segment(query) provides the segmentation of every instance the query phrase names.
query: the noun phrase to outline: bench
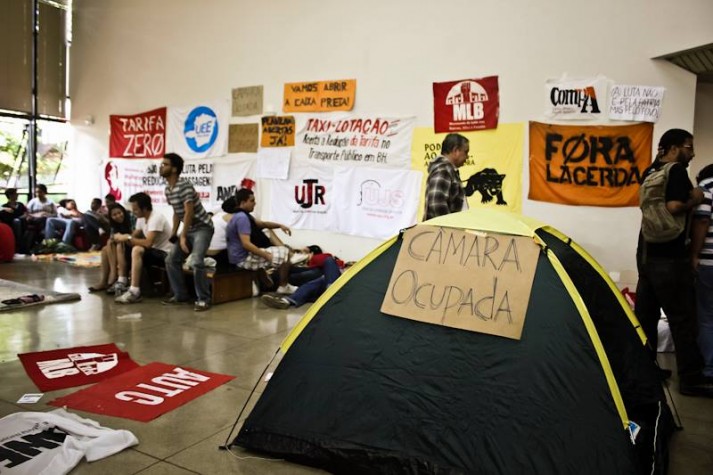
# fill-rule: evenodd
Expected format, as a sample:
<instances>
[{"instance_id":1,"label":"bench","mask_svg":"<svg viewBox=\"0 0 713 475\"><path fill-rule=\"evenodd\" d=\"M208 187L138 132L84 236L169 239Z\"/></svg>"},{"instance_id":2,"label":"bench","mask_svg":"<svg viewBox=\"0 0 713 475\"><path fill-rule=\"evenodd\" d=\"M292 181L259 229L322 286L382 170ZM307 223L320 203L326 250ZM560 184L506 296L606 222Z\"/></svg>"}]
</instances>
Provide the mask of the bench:
<instances>
[{"instance_id":1,"label":"bench","mask_svg":"<svg viewBox=\"0 0 713 475\"><path fill-rule=\"evenodd\" d=\"M254 271L242 270L234 270L223 272L217 272L208 270L207 275L211 290L211 304L218 304L252 297L252 284L256 274ZM165 268L153 265L150 271L151 280L155 286L159 286L164 293L168 293L170 289ZM193 288L193 271L184 269L183 273L186 278L186 287L191 292Z\"/></svg>"}]
</instances>

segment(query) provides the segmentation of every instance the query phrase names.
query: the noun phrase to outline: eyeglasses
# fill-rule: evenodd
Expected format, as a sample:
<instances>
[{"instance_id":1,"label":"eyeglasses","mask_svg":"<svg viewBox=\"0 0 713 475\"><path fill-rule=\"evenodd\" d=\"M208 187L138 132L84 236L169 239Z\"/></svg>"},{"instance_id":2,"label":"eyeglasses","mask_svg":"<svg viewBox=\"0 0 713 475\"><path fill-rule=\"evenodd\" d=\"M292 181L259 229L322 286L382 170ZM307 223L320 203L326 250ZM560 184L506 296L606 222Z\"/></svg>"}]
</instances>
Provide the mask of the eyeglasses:
<instances>
[{"instance_id":1,"label":"eyeglasses","mask_svg":"<svg viewBox=\"0 0 713 475\"><path fill-rule=\"evenodd\" d=\"M692 145L683 145L680 147L690 149L692 151L694 150L694 146Z\"/></svg>"}]
</instances>

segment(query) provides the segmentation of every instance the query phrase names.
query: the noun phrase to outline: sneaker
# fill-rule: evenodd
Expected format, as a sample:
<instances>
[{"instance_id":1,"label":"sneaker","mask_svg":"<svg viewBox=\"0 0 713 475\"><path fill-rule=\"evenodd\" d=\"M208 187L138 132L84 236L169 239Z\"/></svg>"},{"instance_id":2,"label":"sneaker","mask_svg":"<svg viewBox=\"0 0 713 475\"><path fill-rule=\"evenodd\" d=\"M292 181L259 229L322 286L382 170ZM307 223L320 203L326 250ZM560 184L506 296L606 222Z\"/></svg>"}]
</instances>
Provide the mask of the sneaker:
<instances>
[{"instance_id":1,"label":"sneaker","mask_svg":"<svg viewBox=\"0 0 713 475\"><path fill-rule=\"evenodd\" d=\"M118 297L115 298L115 302L123 304L128 304L140 302L142 299L141 294L135 294L128 290L122 294Z\"/></svg>"},{"instance_id":2,"label":"sneaker","mask_svg":"<svg viewBox=\"0 0 713 475\"><path fill-rule=\"evenodd\" d=\"M290 262L292 265L296 265L304 263L309 260L310 256L310 255L305 253L299 252L295 252L290 258Z\"/></svg>"},{"instance_id":3,"label":"sneaker","mask_svg":"<svg viewBox=\"0 0 713 475\"><path fill-rule=\"evenodd\" d=\"M120 296L124 294L124 293L128 291L128 285L122 282L117 281L113 284L107 288L106 292L110 295Z\"/></svg>"},{"instance_id":4,"label":"sneaker","mask_svg":"<svg viewBox=\"0 0 713 475\"><path fill-rule=\"evenodd\" d=\"M276 291L278 294L289 295L293 294L293 293L299 288L295 286L288 283L286 284L278 287Z\"/></svg>"},{"instance_id":5,"label":"sneaker","mask_svg":"<svg viewBox=\"0 0 713 475\"><path fill-rule=\"evenodd\" d=\"M280 309L286 309L290 307L290 302L285 298L267 294L261 297L261 301L266 305L273 308Z\"/></svg>"},{"instance_id":6,"label":"sneaker","mask_svg":"<svg viewBox=\"0 0 713 475\"><path fill-rule=\"evenodd\" d=\"M194 311L199 312L205 311L210 309L210 304L206 301L196 301L194 305Z\"/></svg>"},{"instance_id":7,"label":"sneaker","mask_svg":"<svg viewBox=\"0 0 713 475\"><path fill-rule=\"evenodd\" d=\"M164 305L185 305L189 303L189 301L187 300L179 300L174 296L173 296L168 299L162 301L161 303Z\"/></svg>"},{"instance_id":8,"label":"sneaker","mask_svg":"<svg viewBox=\"0 0 713 475\"><path fill-rule=\"evenodd\" d=\"M259 296L260 294L260 290L256 282L253 281L252 284L252 296L255 297Z\"/></svg>"},{"instance_id":9,"label":"sneaker","mask_svg":"<svg viewBox=\"0 0 713 475\"><path fill-rule=\"evenodd\" d=\"M713 398L713 383L707 378L701 377L694 380L695 381L685 382L679 382L679 393L688 396Z\"/></svg>"}]
</instances>

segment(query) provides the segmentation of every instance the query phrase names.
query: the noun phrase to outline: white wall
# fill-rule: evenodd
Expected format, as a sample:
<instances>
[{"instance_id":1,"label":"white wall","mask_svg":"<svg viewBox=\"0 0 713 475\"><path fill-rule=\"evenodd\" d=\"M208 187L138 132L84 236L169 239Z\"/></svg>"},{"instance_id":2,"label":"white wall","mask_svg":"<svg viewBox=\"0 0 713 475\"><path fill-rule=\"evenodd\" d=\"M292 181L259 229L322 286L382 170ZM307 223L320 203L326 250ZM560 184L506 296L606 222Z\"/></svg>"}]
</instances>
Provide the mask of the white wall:
<instances>
[{"instance_id":1,"label":"white wall","mask_svg":"<svg viewBox=\"0 0 713 475\"><path fill-rule=\"evenodd\" d=\"M692 181L700 169L709 164L713 163L713 83L698 83L696 92L694 130L694 136L695 156L690 166L691 169L690 174Z\"/></svg>"},{"instance_id":2,"label":"white wall","mask_svg":"<svg viewBox=\"0 0 713 475\"><path fill-rule=\"evenodd\" d=\"M573 76L590 76L600 73L620 83L665 86L666 94L662 117L655 129L655 141L669 127L693 128L696 77L666 62L649 58L712 42L713 1L706 0L626 0L600 0L593 2L511 0L507 2L476 0L442 0L434 3L405 0L320 1L316 0L101 0L75 0L71 89L76 137L70 152L76 167L76 196L85 201L99 193L98 163L108 154L108 114L134 113L165 105L176 105L230 95L231 88L264 84L265 103L280 109L283 83L310 80L356 78L358 82L355 112L418 116L418 126L432 126L432 82L496 75L500 78L501 122L544 120L543 80L566 72ZM640 215L637 208L614 209L555 205L524 200L523 212L556 226L587 248L610 271L634 270L634 255ZM298 244L318 243L346 259L360 258L378 243L372 240L332 234L298 231L291 242ZM97 118L93 126L82 125L87 115ZM522 194L527 197L527 176Z\"/></svg>"}]
</instances>

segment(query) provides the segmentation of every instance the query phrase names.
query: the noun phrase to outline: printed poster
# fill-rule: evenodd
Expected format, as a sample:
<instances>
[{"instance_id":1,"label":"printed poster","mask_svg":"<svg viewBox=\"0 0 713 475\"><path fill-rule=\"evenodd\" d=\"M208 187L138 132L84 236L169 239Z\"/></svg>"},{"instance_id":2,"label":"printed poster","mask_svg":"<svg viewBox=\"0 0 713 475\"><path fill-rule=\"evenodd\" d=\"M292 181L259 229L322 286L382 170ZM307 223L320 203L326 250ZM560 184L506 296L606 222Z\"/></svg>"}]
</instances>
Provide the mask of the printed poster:
<instances>
[{"instance_id":1,"label":"printed poster","mask_svg":"<svg viewBox=\"0 0 713 475\"><path fill-rule=\"evenodd\" d=\"M334 191L333 210L337 232L357 236L386 239L396 234L402 229L414 225L417 221L418 207L422 175L421 171L359 167L337 167L334 172Z\"/></svg>"},{"instance_id":2,"label":"printed poster","mask_svg":"<svg viewBox=\"0 0 713 475\"><path fill-rule=\"evenodd\" d=\"M572 205L583 205L607 207L638 206L638 192L644 170L651 164L653 125L649 123L621 126L570 126L530 122L529 127L530 163L530 177L529 198L533 200Z\"/></svg>"},{"instance_id":3,"label":"printed poster","mask_svg":"<svg viewBox=\"0 0 713 475\"><path fill-rule=\"evenodd\" d=\"M356 91L356 80L351 78L346 80L337 80L290 83L284 84L284 91L283 112L321 112L348 111L353 109Z\"/></svg>"},{"instance_id":4,"label":"printed poster","mask_svg":"<svg viewBox=\"0 0 713 475\"><path fill-rule=\"evenodd\" d=\"M410 165L410 149L415 121L415 117L357 116L342 114L308 116L297 133L295 146L294 159L306 163L332 165L365 166L379 168L395 168L408 169Z\"/></svg>"},{"instance_id":5,"label":"printed poster","mask_svg":"<svg viewBox=\"0 0 713 475\"><path fill-rule=\"evenodd\" d=\"M228 129L230 114L229 104L226 99L187 106L176 106L168 108L168 126L166 151L176 153L185 159L196 159L222 156L227 154L228 136Z\"/></svg>"},{"instance_id":6,"label":"printed poster","mask_svg":"<svg viewBox=\"0 0 713 475\"><path fill-rule=\"evenodd\" d=\"M524 123L500 123L498 128L476 132L462 133L469 140L470 152L465 164L459 170L465 190L468 208L491 207L521 213L522 207L522 182ZM428 174L427 168L431 161L441 155L441 144L447 134L435 134L431 128L415 128L412 150L412 168L423 172L423 176L419 201L419 221L423 218L425 188Z\"/></svg>"},{"instance_id":7,"label":"printed poster","mask_svg":"<svg viewBox=\"0 0 713 475\"><path fill-rule=\"evenodd\" d=\"M232 116L249 116L262 114L263 108L263 85L258 86L244 87L232 89Z\"/></svg>"},{"instance_id":8,"label":"printed poster","mask_svg":"<svg viewBox=\"0 0 713 475\"><path fill-rule=\"evenodd\" d=\"M105 344L20 354L18 356L29 377L41 391L51 391L95 383L134 369L139 365L131 359L128 353L122 351L114 344Z\"/></svg>"},{"instance_id":9,"label":"printed poster","mask_svg":"<svg viewBox=\"0 0 713 475\"><path fill-rule=\"evenodd\" d=\"M499 89L497 75L478 79L469 79L439 83L433 83L434 111L434 129L436 133L471 131L496 128L498 124L499 110Z\"/></svg>"},{"instance_id":10,"label":"printed poster","mask_svg":"<svg viewBox=\"0 0 713 475\"><path fill-rule=\"evenodd\" d=\"M565 77L547 80L545 84L546 98L545 115L558 120L587 120L606 119L607 92L608 80L602 76L583 79L572 79Z\"/></svg>"},{"instance_id":11,"label":"printed poster","mask_svg":"<svg viewBox=\"0 0 713 475\"><path fill-rule=\"evenodd\" d=\"M334 195L333 178L334 172L331 167L317 166L310 166L306 167L292 167L288 180L276 180L271 183L270 212L269 220L281 223L294 229L327 230L333 230L332 207L335 199Z\"/></svg>"},{"instance_id":12,"label":"printed poster","mask_svg":"<svg viewBox=\"0 0 713 475\"><path fill-rule=\"evenodd\" d=\"M167 109L165 107L133 115L110 115L110 137L109 156L113 158L162 158L165 153Z\"/></svg>"},{"instance_id":13,"label":"printed poster","mask_svg":"<svg viewBox=\"0 0 713 475\"><path fill-rule=\"evenodd\" d=\"M665 89L664 87L656 87L633 85L613 85L610 92L609 118L613 120L636 121L640 121L656 123L659 120Z\"/></svg>"}]
</instances>

